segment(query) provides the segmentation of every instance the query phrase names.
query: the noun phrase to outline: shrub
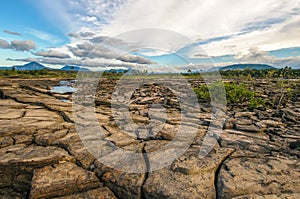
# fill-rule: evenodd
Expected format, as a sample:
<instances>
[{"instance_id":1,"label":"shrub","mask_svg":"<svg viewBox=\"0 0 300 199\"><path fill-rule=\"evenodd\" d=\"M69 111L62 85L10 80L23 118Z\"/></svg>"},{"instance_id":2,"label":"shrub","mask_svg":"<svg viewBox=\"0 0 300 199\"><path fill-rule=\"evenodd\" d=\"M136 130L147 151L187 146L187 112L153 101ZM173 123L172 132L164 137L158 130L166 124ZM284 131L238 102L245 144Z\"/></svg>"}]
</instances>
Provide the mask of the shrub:
<instances>
[{"instance_id":1,"label":"shrub","mask_svg":"<svg viewBox=\"0 0 300 199\"><path fill-rule=\"evenodd\" d=\"M255 108L265 103L263 99L256 96L255 92L248 89L246 85L242 83L241 84L235 83L223 83L219 81L208 85L203 84L196 88L194 90L200 102L206 101L210 101L209 100L218 102L223 103L227 101L228 106L229 105L247 105L251 107L249 108ZM221 94L224 93L224 89L225 87L226 95L226 99L224 99L224 95Z\"/></svg>"}]
</instances>

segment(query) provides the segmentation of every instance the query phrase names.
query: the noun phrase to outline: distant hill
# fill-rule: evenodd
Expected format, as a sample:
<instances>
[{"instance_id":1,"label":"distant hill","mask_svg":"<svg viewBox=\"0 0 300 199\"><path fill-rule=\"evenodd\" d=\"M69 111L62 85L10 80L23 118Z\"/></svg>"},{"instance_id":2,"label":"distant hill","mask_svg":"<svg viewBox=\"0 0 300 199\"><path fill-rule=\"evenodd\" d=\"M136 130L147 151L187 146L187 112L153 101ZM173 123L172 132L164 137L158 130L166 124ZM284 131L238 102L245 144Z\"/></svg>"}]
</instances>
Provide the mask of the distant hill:
<instances>
[{"instance_id":1,"label":"distant hill","mask_svg":"<svg viewBox=\"0 0 300 199\"><path fill-rule=\"evenodd\" d=\"M83 71L87 72L90 71L90 70L86 68L82 68L78 66L73 66L67 65L65 66L59 70L68 71Z\"/></svg>"},{"instance_id":2,"label":"distant hill","mask_svg":"<svg viewBox=\"0 0 300 199\"><path fill-rule=\"evenodd\" d=\"M52 70L56 70L51 68L46 67L41 64L37 62L31 62L24 65L20 65L7 67L3 66L4 67L0 67L0 70L10 70L14 68L16 70L24 71L27 70L41 70L45 69ZM89 69L78 67L80 66L68 66L68 65L58 70L69 71L89 71Z\"/></svg>"},{"instance_id":3,"label":"distant hill","mask_svg":"<svg viewBox=\"0 0 300 199\"><path fill-rule=\"evenodd\" d=\"M125 69L108 69L110 70L106 70L103 72L110 73L125 73L129 70Z\"/></svg>"},{"instance_id":4,"label":"distant hill","mask_svg":"<svg viewBox=\"0 0 300 199\"><path fill-rule=\"evenodd\" d=\"M274 67L269 65L263 64L233 64L235 65L231 65L219 68L219 70L223 71L230 70L236 70L253 69L259 70L272 69L277 69Z\"/></svg>"},{"instance_id":5,"label":"distant hill","mask_svg":"<svg viewBox=\"0 0 300 199\"><path fill-rule=\"evenodd\" d=\"M2 66L1 65L0 70L10 70L11 68L12 67Z\"/></svg>"},{"instance_id":6,"label":"distant hill","mask_svg":"<svg viewBox=\"0 0 300 199\"><path fill-rule=\"evenodd\" d=\"M27 70L39 70L46 69L48 68L39 63L35 62L31 62L29 63L28 63L22 66L14 66L15 68L15 70L22 70L20 71Z\"/></svg>"},{"instance_id":7,"label":"distant hill","mask_svg":"<svg viewBox=\"0 0 300 199\"><path fill-rule=\"evenodd\" d=\"M36 70L49 69L51 69L44 66L43 65L36 62L31 62L29 63L28 63L24 65L20 65L8 67L0 67L0 70L12 70L14 68L16 70L24 71L27 70Z\"/></svg>"}]
</instances>

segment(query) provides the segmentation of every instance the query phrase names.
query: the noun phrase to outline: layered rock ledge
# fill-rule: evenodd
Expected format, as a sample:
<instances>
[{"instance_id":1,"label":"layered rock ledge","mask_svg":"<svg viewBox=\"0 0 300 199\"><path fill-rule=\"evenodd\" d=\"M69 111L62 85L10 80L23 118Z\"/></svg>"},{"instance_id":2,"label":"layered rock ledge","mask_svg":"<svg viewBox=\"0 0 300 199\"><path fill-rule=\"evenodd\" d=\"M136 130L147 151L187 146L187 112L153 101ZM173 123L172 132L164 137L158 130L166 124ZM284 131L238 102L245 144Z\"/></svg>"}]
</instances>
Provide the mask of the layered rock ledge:
<instances>
[{"instance_id":1,"label":"layered rock ledge","mask_svg":"<svg viewBox=\"0 0 300 199\"><path fill-rule=\"evenodd\" d=\"M38 80L0 80L0 180L0 198L71 198L206 198L300 198L300 126L299 122L300 112L300 96L278 110L272 109L228 109L225 113L224 123L213 124L212 107L206 103L200 103L201 114L181 123L180 105L172 91L156 84L145 84L134 92L129 109L133 123L141 127L137 130L135 125L127 125L124 129L114 121L122 112L113 113L111 107L111 97L116 80L100 79L95 102L95 112L103 137L88 137L89 145L100 150L97 157L90 153L78 133L72 111L72 94L58 94L47 91L53 86L58 84L58 79ZM186 150L170 164L152 172L149 153L161 150L173 141L181 125L196 129L197 133ZM151 172L130 173L110 167L102 163L100 158L114 159L113 155L118 155L117 149L138 153L136 162L132 162L137 168ZM211 135L211 139L215 139L216 143L204 158L200 158L199 153L209 126L219 126L221 133ZM148 124L152 121L163 121L163 125L152 126L150 131ZM159 113L162 106L167 110L165 115ZM177 140L178 147L184 139L183 137ZM193 85L201 84L196 80L191 80ZM153 103L162 105L153 107Z\"/></svg>"}]
</instances>

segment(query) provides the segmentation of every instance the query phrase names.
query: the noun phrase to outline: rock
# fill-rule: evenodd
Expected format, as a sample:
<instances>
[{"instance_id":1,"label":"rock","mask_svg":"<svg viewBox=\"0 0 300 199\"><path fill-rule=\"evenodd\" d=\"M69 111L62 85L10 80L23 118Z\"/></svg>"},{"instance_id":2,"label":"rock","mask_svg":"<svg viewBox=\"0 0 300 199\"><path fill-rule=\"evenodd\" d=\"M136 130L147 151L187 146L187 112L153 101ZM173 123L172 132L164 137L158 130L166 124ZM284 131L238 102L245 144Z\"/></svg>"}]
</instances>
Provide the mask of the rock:
<instances>
[{"instance_id":1,"label":"rock","mask_svg":"<svg viewBox=\"0 0 300 199\"><path fill-rule=\"evenodd\" d=\"M253 118L256 114L255 112L239 112L235 113L235 118L249 118L249 119Z\"/></svg>"},{"instance_id":2,"label":"rock","mask_svg":"<svg viewBox=\"0 0 300 199\"><path fill-rule=\"evenodd\" d=\"M49 198L74 194L96 188L102 186L95 174L91 172L85 170L79 167L72 163L68 162L64 162L53 166L48 166L35 170L33 176L30 194L31 199L45 198Z\"/></svg>"},{"instance_id":3,"label":"rock","mask_svg":"<svg viewBox=\"0 0 300 199\"><path fill-rule=\"evenodd\" d=\"M254 158L242 157L227 160L222 167L219 174L218 179L218 194L220 198L231 198L251 194L269 195L270 194L297 193L300 189L300 182L299 161L285 158L266 157L262 158Z\"/></svg>"},{"instance_id":4,"label":"rock","mask_svg":"<svg viewBox=\"0 0 300 199\"><path fill-rule=\"evenodd\" d=\"M226 120L224 124L224 129L233 129L234 125L234 119L232 118L230 118Z\"/></svg>"},{"instance_id":5,"label":"rock","mask_svg":"<svg viewBox=\"0 0 300 199\"><path fill-rule=\"evenodd\" d=\"M73 130L69 132L66 136L59 139L52 143L53 145L66 149L71 155L75 157L77 161L81 164L83 168L88 169L93 162L94 162L95 158L87 149L83 144L82 141L74 128ZM91 140L90 144L94 143ZM54 138L56 137L51 137Z\"/></svg>"},{"instance_id":6,"label":"rock","mask_svg":"<svg viewBox=\"0 0 300 199\"><path fill-rule=\"evenodd\" d=\"M163 129L157 134L163 138L161 139L168 140L173 140L177 133L179 129L178 130L178 126L172 125L166 123L165 125L164 123Z\"/></svg>"},{"instance_id":7,"label":"rock","mask_svg":"<svg viewBox=\"0 0 300 199\"><path fill-rule=\"evenodd\" d=\"M235 124L235 129L248 132L257 133L262 132L266 129L264 128L262 128L253 124L251 125L247 125Z\"/></svg>"},{"instance_id":8,"label":"rock","mask_svg":"<svg viewBox=\"0 0 300 199\"><path fill-rule=\"evenodd\" d=\"M144 173L131 173L127 171L126 167L130 168L133 166L139 167L141 170L146 171L146 166L141 153L141 158L137 160L130 160L130 157L125 158L126 163L123 163L120 157L121 154L112 155L107 155L107 158L112 160L121 166L120 168L112 168L105 165L97 160L95 162L95 170L96 174L105 184L107 186L111 189L118 198L124 198L128 199L132 198L136 199L142 197L142 190L141 188L144 182L146 174ZM133 144L132 147L136 147ZM132 148L128 150L132 151Z\"/></svg>"},{"instance_id":9,"label":"rock","mask_svg":"<svg viewBox=\"0 0 300 199\"><path fill-rule=\"evenodd\" d=\"M62 149L55 147L49 147L31 146L27 147L23 144L20 144L0 149L0 157L1 155L0 164L0 174L1 178L0 187L12 187L16 190L22 192L27 192L30 186L33 173L33 169L57 163L61 161L74 161L74 159L68 155L68 153Z\"/></svg>"},{"instance_id":10,"label":"rock","mask_svg":"<svg viewBox=\"0 0 300 199\"><path fill-rule=\"evenodd\" d=\"M6 199L21 199L26 198L26 196L17 192L11 188L2 188L4 189L0 189L0 194L1 198Z\"/></svg>"},{"instance_id":11,"label":"rock","mask_svg":"<svg viewBox=\"0 0 300 199\"><path fill-rule=\"evenodd\" d=\"M44 146L48 146L52 144L57 140L63 137L67 134L69 130L67 129L63 129L58 131L47 133L43 132L39 133L35 136L35 142L39 145Z\"/></svg>"},{"instance_id":12,"label":"rock","mask_svg":"<svg viewBox=\"0 0 300 199\"><path fill-rule=\"evenodd\" d=\"M282 194L276 194L264 195L256 194L252 194L236 197L232 198L235 199L246 199L244 198L251 199L283 199L281 198L288 199L295 199L300 198L300 194L298 193L286 193Z\"/></svg>"},{"instance_id":13,"label":"rock","mask_svg":"<svg viewBox=\"0 0 300 199\"><path fill-rule=\"evenodd\" d=\"M232 149L213 150L206 158L202 159L199 158L199 150L195 149L190 149L181 157L169 168L168 167L149 173L149 176L145 183L143 187L145 198L205 198L216 198L214 184L215 173L219 165L231 152L232 154Z\"/></svg>"},{"instance_id":14,"label":"rock","mask_svg":"<svg viewBox=\"0 0 300 199\"><path fill-rule=\"evenodd\" d=\"M112 128L106 128L110 130L111 135L105 138L105 140L109 141L115 144L116 146L121 147L135 143L139 142L133 136L129 135L127 135L131 132L127 133L123 133L122 131L116 129L112 130Z\"/></svg>"},{"instance_id":15,"label":"rock","mask_svg":"<svg viewBox=\"0 0 300 199\"><path fill-rule=\"evenodd\" d=\"M0 151L1 156L0 163L1 166L17 166L36 167L40 167L44 165L54 164L59 162L60 161L71 161L74 159L73 158L69 156L67 152L60 148L49 146L50 147L31 146L24 148L24 145L16 145L15 144L16 148L2 148ZM7 152L4 155L3 152Z\"/></svg>"},{"instance_id":16,"label":"rock","mask_svg":"<svg viewBox=\"0 0 300 199\"><path fill-rule=\"evenodd\" d=\"M103 187L99 188L83 192L66 196L54 198L57 199L91 199L116 199L116 198L112 191L110 190L106 187Z\"/></svg>"},{"instance_id":17,"label":"rock","mask_svg":"<svg viewBox=\"0 0 300 199\"><path fill-rule=\"evenodd\" d=\"M12 145L13 145L14 141L11 137L0 137L0 148L6 147Z\"/></svg>"},{"instance_id":18,"label":"rock","mask_svg":"<svg viewBox=\"0 0 300 199\"><path fill-rule=\"evenodd\" d=\"M292 142L290 143L289 146L291 149L295 149L300 150L300 140L296 140L298 141Z\"/></svg>"},{"instance_id":19,"label":"rock","mask_svg":"<svg viewBox=\"0 0 300 199\"><path fill-rule=\"evenodd\" d=\"M282 147L280 143L272 142L269 140L269 136L265 134L250 134L246 132L234 130L225 130L220 134L220 138L219 140L220 144L224 147L233 147L239 150L235 153L233 155L237 153L244 152L249 153L247 152L251 151L255 154L267 154L271 152L271 151L275 151Z\"/></svg>"},{"instance_id":20,"label":"rock","mask_svg":"<svg viewBox=\"0 0 300 199\"><path fill-rule=\"evenodd\" d=\"M285 104L285 108L280 111L260 107L249 113L249 108L229 104L228 111L224 116L225 121L215 119L217 109L206 103L198 104L203 113L194 116L193 104L185 103L189 107L184 114L181 110L175 92L159 84L147 83L136 89L130 98L130 103L124 107L115 103L111 104L111 100L117 80L107 79L100 79L96 95L96 113L103 135L97 136L95 125L90 121L94 116L88 113L78 116L87 120L73 124L72 104L59 101L63 99L71 99L71 95L50 94L47 90L52 86L58 84L58 79L38 80L0 79L0 98L6 98L0 100L0 158L0 198L28 198L30 193L33 198L153 198L299 198L299 161L300 153L299 146L300 130L299 121L300 105L297 94L293 96L293 100ZM199 148L205 145L208 127L220 129L221 135L217 138L217 132L210 138L217 143L213 150L204 158L199 158ZM161 161L166 160L182 148L184 140L193 142L183 154L158 171L145 172L162 165ZM256 92L270 97L265 99L268 106L273 104L269 101L276 97L272 85L259 83ZM127 108L134 123L126 125L127 120L122 115ZM190 79L191 85L196 87L206 82ZM179 124L185 132L183 136L177 133ZM120 108L113 116L111 105ZM126 96L125 89L128 85L119 85L124 87L119 94ZM128 151L138 154L134 157L128 156ZM178 89L186 89L185 85L178 85ZM82 100L88 106L87 99L83 95ZM187 121L182 121L182 116L188 117ZM89 89L90 82L86 82L86 89ZM79 138L78 129L83 131ZM94 133L89 134L85 127ZM196 135L188 134L195 130ZM115 120L118 115L120 122ZM139 79L133 85L138 85ZM190 141L187 137L194 137ZM296 84L293 89L298 89Z\"/></svg>"},{"instance_id":21,"label":"rock","mask_svg":"<svg viewBox=\"0 0 300 199\"><path fill-rule=\"evenodd\" d=\"M6 119L7 120L15 119L23 117L25 110L19 109L12 109L2 108L1 106L0 110L1 112L0 116L0 120Z\"/></svg>"},{"instance_id":22,"label":"rock","mask_svg":"<svg viewBox=\"0 0 300 199\"><path fill-rule=\"evenodd\" d=\"M236 119L234 123L236 124L234 125L252 125L253 124L253 120L249 119L248 119L238 118L240 119Z\"/></svg>"},{"instance_id":23,"label":"rock","mask_svg":"<svg viewBox=\"0 0 300 199\"><path fill-rule=\"evenodd\" d=\"M300 118L300 114L288 108L283 109L281 111L283 112L283 116L282 117L293 122L298 123Z\"/></svg>"},{"instance_id":24,"label":"rock","mask_svg":"<svg viewBox=\"0 0 300 199\"><path fill-rule=\"evenodd\" d=\"M31 135L17 135L13 137L13 139L16 145L17 144L23 144L30 145L33 141L33 136Z\"/></svg>"}]
</instances>

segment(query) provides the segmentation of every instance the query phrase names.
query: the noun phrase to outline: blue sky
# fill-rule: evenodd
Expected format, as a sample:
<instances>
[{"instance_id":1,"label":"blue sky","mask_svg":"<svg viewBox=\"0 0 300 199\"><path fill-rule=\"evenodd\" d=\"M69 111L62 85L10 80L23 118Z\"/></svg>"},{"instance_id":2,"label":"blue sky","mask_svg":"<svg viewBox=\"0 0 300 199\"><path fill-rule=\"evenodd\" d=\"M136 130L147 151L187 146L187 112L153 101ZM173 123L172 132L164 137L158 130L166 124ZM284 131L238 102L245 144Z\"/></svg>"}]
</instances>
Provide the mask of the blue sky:
<instances>
[{"instance_id":1,"label":"blue sky","mask_svg":"<svg viewBox=\"0 0 300 199\"><path fill-rule=\"evenodd\" d=\"M166 71L168 67L186 70L191 64L198 69L222 66L238 63L261 63L268 64L278 67L291 66L295 68L300 68L300 1L296 0L264 0L243 1L233 0L188 0L183 3L179 0L152 1L140 0L101 0L97 1L89 0L3 0L0 9L0 66L22 65L30 61L37 61L49 67L59 68L65 65L79 65L98 69L102 69L110 65L118 67L134 67L140 69L160 70L161 65ZM154 34L149 28L162 29ZM136 31L144 28L148 28L148 32ZM144 43L150 46L145 49ZM105 41L105 45L98 42ZM140 33L144 35L134 35ZM156 45L151 46L151 42Z\"/></svg>"}]
</instances>

